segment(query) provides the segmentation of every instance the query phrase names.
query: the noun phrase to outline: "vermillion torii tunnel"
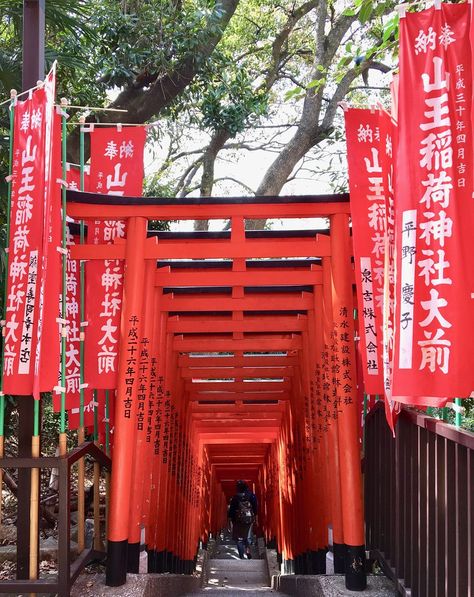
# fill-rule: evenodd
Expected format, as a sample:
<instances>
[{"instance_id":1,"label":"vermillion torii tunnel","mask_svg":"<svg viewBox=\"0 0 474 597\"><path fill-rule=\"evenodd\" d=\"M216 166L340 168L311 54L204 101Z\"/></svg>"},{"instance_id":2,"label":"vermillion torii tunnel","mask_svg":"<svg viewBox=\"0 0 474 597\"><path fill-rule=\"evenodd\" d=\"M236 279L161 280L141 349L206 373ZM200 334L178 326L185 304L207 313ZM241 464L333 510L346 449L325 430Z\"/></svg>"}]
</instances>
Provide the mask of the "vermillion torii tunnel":
<instances>
[{"instance_id":1,"label":"vermillion torii tunnel","mask_svg":"<svg viewBox=\"0 0 474 597\"><path fill-rule=\"evenodd\" d=\"M348 195L239 199L162 199L111 197L68 191L68 215L78 221L111 220L127 222L127 239L106 245L79 244L71 248L71 258L83 260L123 260L125 266L110 504L108 524L107 585L118 586L126 581L126 572L138 572L141 530L144 526L149 572L192 572L198 544L225 526L226 507L238 477L253 487L262 507L258 522L265 539L276 544L287 572L324 573L329 524L332 528L336 571L345 571L347 587L358 590L365 588L365 556L360 454L360 409L356 374L353 278ZM229 233L173 233L148 231L150 220L194 220L199 219L231 219ZM245 220L272 218L316 218L329 218L329 229L285 231L245 231ZM151 357L149 369L140 368L140 352L145 344Z\"/></svg>"}]
</instances>

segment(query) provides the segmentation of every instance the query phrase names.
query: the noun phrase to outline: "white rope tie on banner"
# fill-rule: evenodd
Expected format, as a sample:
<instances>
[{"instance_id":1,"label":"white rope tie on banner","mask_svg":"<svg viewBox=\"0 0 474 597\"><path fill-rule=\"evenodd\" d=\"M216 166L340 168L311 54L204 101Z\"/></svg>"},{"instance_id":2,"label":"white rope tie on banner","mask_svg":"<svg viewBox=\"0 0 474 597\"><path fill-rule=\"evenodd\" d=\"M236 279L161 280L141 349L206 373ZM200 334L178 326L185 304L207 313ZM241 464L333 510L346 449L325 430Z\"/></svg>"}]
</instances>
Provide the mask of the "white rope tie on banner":
<instances>
[{"instance_id":1,"label":"white rope tie on banner","mask_svg":"<svg viewBox=\"0 0 474 597\"><path fill-rule=\"evenodd\" d=\"M400 19L406 17L406 12L408 5L407 3L405 3L395 6L395 10L398 14Z\"/></svg>"},{"instance_id":2,"label":"white rope tie on banner","mask_svg":"<svg viewBox=\"0 0 474 597\"><path fill-rule=\"evenodd\" d=\"M344 100L338 103L338 106L342 108L344 112L348 111L349 110L349 106L348 102Z\"/></svg>"},{"instance_id":3,"label":"white rope tie on banner","mask_svg":"<svg viewBox=\"0 0 474 597\"><path fill-rule=\"evenodd\" d=\"M69 186L68 182L60 178L57 178L56 181L56 183L61 185L65 187L66 189L70 187Z\"/></svg>"},{"instance_id":4,"label":"white rope tie on banner","mask_svg":"<svg viewBox=\"0 0 474 597\"><path fill-rule=\"evenodd\" d=\"M5 180L7 183L12 181L14 177L12 176L14 175L9 175L5 177Z\"/></svg>"},{"instance_id":5,"label":"white rope tie on banner","mask_svg":"<svg viewBox=\"0 0 474 597\"><path fill-rule=\"evenodd\" d=\"M4 250L4 251L7 255L9 252L9 247L5 247Z\"/></svg>"},{"instance_id":6,"label":"white rope tie on banner","mask_svg":"<svg viewBox=\"0 0 474 597\"><path fill-rule=\"evenodd\" d=\"M86 389L90 386L89 385L88 383L82 383L84 384L80 384L79 387L80 391L82 389Z\"/></svg>"},{"instance_id":7,"label":"white rope tie on banner","mask_svg":"<svg viewBox=\"0 0 474 597\"><path fill-rule=\"evenodd\" d=\"M97 123L90 123L87 125L86 125L82 123L77 123L80 127L81 132L85 133L90 132L91 134L94 130L95 124ZM75 123L71 123L71 125L75 125Z\"/></svg>"},{"instance_id":8,"label":"white rope tie on banner","mask_svg":"<svg viewBox=\"0 0 474 597\"><path fill-rule=\"evenodd\" d=\"M72 168L76 168L79 169L81 165L77 164L68 162L66 164L66 170L67 172L71 171ZM91 165L87 164L83 166L84 172L84 173L89 174L90 174L90 166Z\"/></svg>"},{"instance_id":9,"label":"white rope tie on banner","mask_svg":"<svg viewBox=\"0 0 474 597\"><path fill-rule=\"evenodd\" d=\"M61 337L63 338L67 338L68 336L68 327L67 327L69 323L68 320L58 317L57 319L56 317L56 322L61 325Z\"/></svg>"},{"instance_id":10,"label":"white rope tie on banner","mask_svg":"<svg viewBox=\"0 0 474 597\"><path fill-rule=\"evenodd\" d=\"M69 250L66 248L60 247L62 246L57 246L56 249L60 254L67 255L69 254Z\"/></svg>"},{"instance_id":11,"label":"white rope tie on banner","mask_svg":"<svg viewBox=\"0 0 474 597\"><path fill-rule=\"evenodd\" d=\"M6 320L0 320L0 327L4 327L6 324Z\"/></svg>"},{"instance_id":12,"label":"white rope tie on banner","mask_svg":"<svg viewBox=\"0 0 474 597\"><path fill-rule=\"evenodd\" d=\"M434 0L433 4L436 11L437 10L441 10L441 0Z\"/></svg>"},{"instance_id":13,"label":"white rope tie on banner","mask_svg":"<svg viewBox=\"0 0 474 597\"><path fill-rule=\"evenodd\" d=\"M79 336L80 341L84 341L85 339L85 333L83 329L81 329ZM87 327L89 323L88 321L83 321L85 322L80 322L80 327L83 328Z\"/></svg>"},{"instance_id":14,"label":"white rope tie on banner","mask_svg":"<svg viewBox=\"0 0 474 597\"><path fill-rule=\"evenodd\" d=\"M58 385L53 388L53 391L57 394L66 393L66 388Z\"/></svg>"},{"instance_id":15,"label":"white rope tie on banner","mask_svg":"<svg viewBox=\"0 0 474 597\"><path fill-rule=\"evenodd\" d=\"M465 410L464 407L463 407L452 402L448 402L450 403L447 403L447 406L451 408L454 412L463 414Z\"/></svg>"},{"instance_id":16,"label":"white rope tie on banner","mask_svg":"<svg viewBox=\"0 0 474 597\"><path fill-rule=\"evenodd\" d=\"M118 133L122 132L122 125L121 123L117 123L116 126L117 132L120 132Z\"/></svg>"}]
</instances>

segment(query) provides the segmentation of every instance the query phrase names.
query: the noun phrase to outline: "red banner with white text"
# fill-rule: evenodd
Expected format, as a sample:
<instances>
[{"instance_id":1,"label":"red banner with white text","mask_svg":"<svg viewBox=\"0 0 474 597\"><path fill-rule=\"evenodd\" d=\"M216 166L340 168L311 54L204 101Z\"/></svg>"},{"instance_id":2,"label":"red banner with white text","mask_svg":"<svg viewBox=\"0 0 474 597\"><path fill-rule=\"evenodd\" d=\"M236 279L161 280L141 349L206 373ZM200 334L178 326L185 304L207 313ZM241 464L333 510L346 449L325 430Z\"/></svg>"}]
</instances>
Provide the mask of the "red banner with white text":
<instances>
[{"instance_id":1,"label":"red banner with white text","mask_svg":"<svg viewBox=\"0 0 474 597\"><path fill-rule=\"evenodd\" d=\"M378 110L352 109L345 110L345 117L352 225L353 235L355 271L358 301L360 346L365 394L384 394L383 378L382 345L382 315L384 288L385 214L386 191L380 152L380 115Z\"/></svg>"},{"instance_id":2,"label":"red banner with white text","mask_svg":"<svg viewBox=\"0 0 474 597\"><path fill-rule=\"evenodd\" d=\"M4 332L4 365L3 392L19 395L31 395L33 391L40 305L40 280L43 246L43 223L45 216L45 153L51 151L51 144L46 148L45 141L47 114L54 109L54 96L43 86L31 92L28 99L15 105L10 221L9 252L6 313Z\"/></svg>"},{"instance_id":3,"label":"red banner with white text","mask_svg":"<svg viewBox=\"0 0 474 597\"><path fill-rule=\"evenodd\" d=\"M80 341L81 335L80 300L81 291L80 278L80 261L73 259L68 255L66 266L66 309L67 329L65 371L65 383L66 409L68 410L79 400L80 394ZM69 225L66 231L66 242L68 249L79 242L79 236L72 234ZM60 407L60 396L53 394L53 406L55 411L59 413Z\"/></svg>"},{"instance_id":4,"label":"red banner with white text","mask_svg":"<svg viewBox=\"0 0 474 597\"><path fill-rule=\"evenodd\" d=\"M397 132L397 126L392 115L382 109L380 113L380 155L385 191L385 238L384 261L383 299L382 318L382 354L385 409L387 421L394 433L396 418L401 405L392 398L392 380L393 358L394 328L395 294L395 212L394 179L395 172L394 161L398 141Z\"/></svg>"},{"instance_id":5,"label":"red banner with white text","mask_svg":"<svg viewBox=\"0 0 474 597\"><path fill-rule=\"evenodd\" d=\"M118 354L123 285L123 264L119 261L92 261L86 264L86 317L87 323L85 349L85 380L89 388L100 389L115 389L117 384ZM105 194L141 196L143 188L143 159L146 131L144 127L96 128L91 131L91 157L89 185L92 192L100 192ZM111 243L118 238L124 238L126 234L124 221L102 221L88 222L88 243Z\"/></svg>"},{"instance_id":6,"label":"red banner with white text","mask_svg":"<svg viewBox=\"0 0 474 597\"><path fill-rule=\"evenodd\" d=\"M471 57L469 43L469 4L442 4L419 13L407 13L400 23L399 137L396 176L396 246L395 335L393 381L393 394L399 401L427 405L444 405L446 398L468 396L474 386L472 331L474 327L473 291L474 253L472 249L473 211L473 177L471 112L472 94Z\"/></svg>"},{"instance_id":7,"label":"red banner with white text","mask_svg":"<svg viewBox=\"0 0 474 597\"><path fill-rule=\"evenodd\" d=\"M61 322L62 270L62 225L61 202L61 115L59 110L54 108L54 85L47 78L46 83L46 89L50 96L50 108L47 112L45 143L47 148L45 166L45 203L44 228L40 290L39 319L35 367L35 378L33 392L35 398L39 398L39 393L53 390L57 385L57 379L60 360L61 344L61 324L67 322Z\"/></svg>"}]
</instances>

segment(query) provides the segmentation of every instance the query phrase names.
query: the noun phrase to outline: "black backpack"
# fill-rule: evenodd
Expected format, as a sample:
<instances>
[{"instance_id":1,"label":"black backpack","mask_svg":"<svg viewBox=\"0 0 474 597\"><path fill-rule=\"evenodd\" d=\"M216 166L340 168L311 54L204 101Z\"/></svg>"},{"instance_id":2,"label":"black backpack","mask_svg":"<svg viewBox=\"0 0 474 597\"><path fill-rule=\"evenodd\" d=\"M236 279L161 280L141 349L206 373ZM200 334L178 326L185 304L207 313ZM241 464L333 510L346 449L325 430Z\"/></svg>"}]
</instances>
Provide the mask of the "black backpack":
<instances>
[{"instance_id":1,"label":"black backpack","mask_svg":"<svg viewBox=\"0 0 474 597\"><path fill-rule=\"evenodd\" d=\"M251 525L254 521L254 515L252 506L248 495L244 494L238 494L239 498L238 508L235 515L235 519L237 523L245 525Z\"/></svg>"}]
</instances>

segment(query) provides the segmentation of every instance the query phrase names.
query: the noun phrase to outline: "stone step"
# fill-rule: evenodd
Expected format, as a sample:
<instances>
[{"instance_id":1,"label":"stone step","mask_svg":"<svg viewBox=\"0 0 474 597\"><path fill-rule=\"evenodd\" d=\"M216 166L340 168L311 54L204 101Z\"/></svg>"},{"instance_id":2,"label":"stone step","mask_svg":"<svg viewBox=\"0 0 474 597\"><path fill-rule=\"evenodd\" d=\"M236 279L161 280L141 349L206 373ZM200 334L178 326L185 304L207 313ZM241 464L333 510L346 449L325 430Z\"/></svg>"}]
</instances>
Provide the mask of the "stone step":
<instances>
[{"instance_id":1,"label":"stone step","mask_svg":"<svg viewBox=\"0 0 474 597\"><path fill-rule=\"evenodd\" d=\"M186 593L183 597L235 597L250 597L254 595L258 597L285 597L284 593L280 593L268 587L257 589L253 589L251 593L246 589L220 588L222 589L202 589L201 591L194 593Z\"/></svg>"},{"instance_id":2,"label":"stone step","mask_svg":"<svg viewBox=\"0 0 474 597\"><path fill-rule=\"evenodd\" d=\"M231 569L254 570L266 570L266 564L265 560L255 559L248 560L246 559L243 560L239 559L210 559L208 562L210 567L216 570Z\"/></svg>"}]
</instances>

